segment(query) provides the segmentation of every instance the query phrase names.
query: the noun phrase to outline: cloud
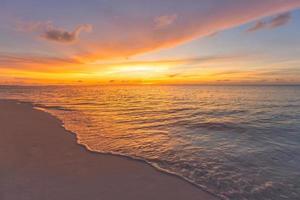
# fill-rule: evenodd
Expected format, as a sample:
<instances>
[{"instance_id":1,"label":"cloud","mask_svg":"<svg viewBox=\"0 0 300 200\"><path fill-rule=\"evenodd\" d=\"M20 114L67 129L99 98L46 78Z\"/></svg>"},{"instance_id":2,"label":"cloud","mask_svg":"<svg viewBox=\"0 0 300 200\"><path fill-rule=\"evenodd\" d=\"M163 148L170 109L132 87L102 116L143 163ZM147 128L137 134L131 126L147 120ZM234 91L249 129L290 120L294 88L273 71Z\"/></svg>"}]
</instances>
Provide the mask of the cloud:
<instances>
[{"instance_id":1,"label":"cloud","mask_svg":"<svg viewBox=\"0 0 300 200\"><path fill-rule=\"evenodd\" d=\"M150 25L146 15L140 18L124 17L122 20L115 22L113 29L102 29L101 36L92 43L81 44L80 49L82 52L78 52L78 58L86 62L115 58L122 58L173 47L195 39L205 37L217 32L219 32L269 16L289 11L300 7L300 0L268 0L236 1L226 0L222 1L218 0L204 0L196 3L192 0L186 0L184 3L185 7L174 10L175 15L163 15L155 19L156 24L153 28L153 18ZM152 0L153 4L158 3L158 0ZM177 16L181 16L179 21ZM209 12L206 11L209 6ZM214 15L208 14L215 13Z\"/></svg>"},{"instance_id":2,"label":"cloud","mask_svg":"<svg viewBox=\"0 0 300 200\"><path fill-rule=\"evenodd\" d=\"M290 22L291 18L291 13L285 13L280 15L279 15L272 19L269 25L269 28L274 28L279 27L285 25Z\"/></svg>"},{"instance_id":3,"label":"cloud","mask_svg":"<svg viewBox=\"0 0 300 200\"><path fill-rule=\"evenodd\" d=\"M48 27L46 31L45 32L41 34L41 37L50 41L53 41L61 43L72 43L76 41L79 37L80 33L83 31L89 32L92 30L92 26L89 24L82 24L84 25L79 25L74 31L70 32L66 31L67 30L60 29L53 27Z\"/></svg>"},{"instance_id":4,"label":"cloud","mask_svg":"<svg viewBox=\"0 0 300 200\"><path fill-rule=\"evenodd\" d=\"M23 54L5 53L0 53L0 62L1 64L18 63L47 63L51 64L55 62L56 63L62 63L60 64L67 63L72 63L70 64L78 63L80 63L73 59L62 58L49 56L45 56L28 54Z\"/></svg>"},{"instance_id":5,"label":"cloud","mask_svg":"<svg viewBox=\"0 0 300 200\"><path fill-rule=\"evenodd\" d=\"M59 68L62 68L66 66L72 66L74 67L70 70L75 70L75 66L78 66L83 63L81 63L75 59L62 57L57 57L41 55L31 54L26 54L6 53L0 52L0 69L38 69L41 71L48 71L55 70ZM41 66L46 67L40 70Z\"/></svg>"},{"instance_id":6,"label":"cloud","mask_svg":"<svg viewBox=\"0 0 300 200\"><path fill-rule=\"evenodd\" d=\"M118 59L137 55L174 47L198 38L206 37L218 32L229 29L270 16L300 8L300 0L262 0L241 1L227 0L204 0L200 1L190 0L173 0L164 1L163 6L160 0L140 0L131 5L129 9L121 8L123 4L128 4L132 0L123 0L119 7L117 7L109 12L103 12L97 1L92 1L87 3L86 7L92 7L98 9L92 9L84 18L86 21L93 22L94 30L84 41L79 38L83 32L91 29L91 25L79 25L73 30L55 27L52 22L42 23L33 23L30 28L41 38L62 44L74 44L72 45L61 45L57 47L45 47L52 51L57 51L64 55L78 59L86 63L94 62L98 60ZM269 27L274 27L282 24L284 17L280 17L274 20ZM74 24L74 21L83 20L73 13L64 20L70 19L70 23ZM113 8L113 0L106 3ZM59 9L64 10L64 5L60 5ZM133 8L138 12L132 12ZM55 21L55 14L53 18Z\"/></svg>"},{"instance_id":7,"label":"cloud","mask_svg":"<svg viewBox=\"0 0 300 200\"><path fill-rule=\"evenodd\" d=\"M278 15L274 17L268 21L259 21L254 24L254 26L253 26L248 29L247 28L247 32L253 32L264 29L273 29L278 27L283 26L289 23L291 19L291 13L284 13L279 15Z\"/></svg>"},{"instance_id":8,"label":"cloud","mask_svg":"<svg viewBox=\"0 0 300 200\"><path fill-rule=\"evenodd\" d=\"M228 79L225 79L221 80L217 80L217 82L230 82L232 80Z\"/></svg>"},{"instance_id":9,"label":"cloud","mask_svg":"<svg viewBox=\"0 0 300 200\"><path fill-rule=\"evenodd\" d=\"M157 17L154 20L156 29L157 28L163 28L171 25L177 20L178 16L175 14L171 15L165 15Z\"/></svg>"},{"instance_id":10,"label":"cloud","mask_svg":"<svg viewBox=\"0 0 300 200\"><path fill-rule=\"evenodd\" d=\"M257 21L259 22L256 22L253 26L246 30L248 31L245 32L254 32L260 30L261 30L267 27L267 23L262 21Z\"/></svg>"},{"instance_id":11,"label":"cloud","mask_svg":"<svg viewBox=\"0 0 300 200\"><path fill-rule=\"evenodd\" d=\"M177 59L172 59L152 60L145 60L141 61L137 60L132 61L120 62L110 62L96 63L93 65L98 66L103 66L101 67L107 66L112 67L116 66L116 67L125 65L134 67L135 66L141 66L150 65L154 67L156 66L165 65L171 65L169 66L176 65L189 64L192 68L193 64L196 64L203 63L220 62L231 61L235 60L235 61L239 60L252 59L252 56L239 54L241 55L220 55L206 56L200 57L202 56L196 57L183 58Z\"/></svg>"},{"instance_id":12,"label":"cloud","mask_svg":"<svg viewBox=\"0 0 300 200\"><path fill-rule=\"evenodd\" d=\"M170 78L174 78L180 76L180 73L175 73L173 74L169 74L168 77Z\"/></svg>"},{"instance_id":13,"label":"cloud","mask_svg":"<svg viewBox=\"0 0 300 200\"><path fill-rule=\"evenodd\" d=\"M218 36L216 35L220 34L220 32L215 32L211 34L206 37L211 38Z\"/></svg>"},{"instance_id":14,"label":"cloud","mask_svg":"<svg viewBox=\"0 0 300 200\"><path fill-rule=\"evenodd\" d=\"M17 26L17 30L27 32L35 32L39 34L39 37L49 41L60 43L68 44L76 42L79 38L80 33L83 31L87 32L91 32L93 28L94 27L90 24L81 24L76 27L73 31L68 31L58 27L54 26L52 22L50 21L46 21L48 22L26 22L28 23L22 22L18 22Z\"/></svg>"}]
</instances>

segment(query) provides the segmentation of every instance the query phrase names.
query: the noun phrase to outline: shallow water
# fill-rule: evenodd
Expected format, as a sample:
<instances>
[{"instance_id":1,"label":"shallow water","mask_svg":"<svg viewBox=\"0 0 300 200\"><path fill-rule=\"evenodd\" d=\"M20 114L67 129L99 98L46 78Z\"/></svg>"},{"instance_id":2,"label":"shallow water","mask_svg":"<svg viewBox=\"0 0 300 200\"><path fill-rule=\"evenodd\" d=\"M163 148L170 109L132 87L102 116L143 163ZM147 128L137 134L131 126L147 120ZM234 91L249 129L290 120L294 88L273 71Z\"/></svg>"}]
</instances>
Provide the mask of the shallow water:
<instances>
[{"instance_id":1,"label":"shallow water","mask_svg":"<svg viewBox=\"0 0 300 200\"><path fill-rule=\"evenodd\" d=\"M1 87L0 89L0 98L7 98L33 102L37 106L45 109L64 121L67 129L77 133L80 143L84 144L94 151L115 153L143 159L159 168L179 175L214 193L229 199L296 199L300 199L300 86L104 86L82 87L77 86L59 87Z\"/></svg>"}]
</instances>

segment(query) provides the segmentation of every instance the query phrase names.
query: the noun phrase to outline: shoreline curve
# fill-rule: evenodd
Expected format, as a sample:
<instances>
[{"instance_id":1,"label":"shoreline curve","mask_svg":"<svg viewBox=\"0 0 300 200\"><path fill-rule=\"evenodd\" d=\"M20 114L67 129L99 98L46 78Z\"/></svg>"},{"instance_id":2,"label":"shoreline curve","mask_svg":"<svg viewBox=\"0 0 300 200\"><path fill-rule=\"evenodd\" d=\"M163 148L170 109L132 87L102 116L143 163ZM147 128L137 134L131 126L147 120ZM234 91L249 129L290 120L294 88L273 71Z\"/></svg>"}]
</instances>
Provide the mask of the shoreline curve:
<instances>
[{"instance_id":1,"label":"shoreline curve","mask_svg":"<svg viewBox=\"0 0 300 200\"><path fill-rule=\"evenodd\" d=\"M126 160L130 162L139 163L145 167L147 166L150 167L152 172L147 171L142 173L153 173L154 170L159 175L154 175L160 177L160 179L174 179L166 181L176 185L178 184L188 188L188 192L192 191L201 195L191 198L192 199L200 199L198 200L205 199L221 199L223 198L218 196L210 192L205 190L198 185L175 173L173 173L163 169L160 169L144 159L131 157L131 156L114 153L106 152L92 151L88 146L78 142L77 134L72 131L68 130L64 127L64 122L56 116L49 112L45 109L37 107L34 103L16 100L6 99L0 100L0 108L6 105L14 106L18 105L27 111L31 109L32 113L37 113L49 119L49 115L52 120L51 124L52 123L59 125L62 130L59 131L69 133L68 135L72 135L74 141L75 140L76 144L81 151L83 146L84 151L88 152L92 155L100 156L99 158L95 158L99 160L101 155L105 157L109 157L117 159ZM160 193L162 199L169 199L167 193ZM160 190L170 190L168 192L174 192L167 188L160 188ZM185 190L180 192L184 195L191 196L188 194L184 194ZM178 195L175 199L181 199ZM141 174L145 176L150 176L149 175ZM0 113L0 120L1 118L1 111ZM189 199L189 198L184 197L185 199ZM147 197L143 198L147 200ZM114 197L109 199L115 199ZM143 183L146 185L148 183ZM9 200L11 198L6 198ZM168 178L161 178L166 177ZM153 185L150 186L154 187ZM174 197L171 198L174 199Z\"/></svg>"}]
</instances>

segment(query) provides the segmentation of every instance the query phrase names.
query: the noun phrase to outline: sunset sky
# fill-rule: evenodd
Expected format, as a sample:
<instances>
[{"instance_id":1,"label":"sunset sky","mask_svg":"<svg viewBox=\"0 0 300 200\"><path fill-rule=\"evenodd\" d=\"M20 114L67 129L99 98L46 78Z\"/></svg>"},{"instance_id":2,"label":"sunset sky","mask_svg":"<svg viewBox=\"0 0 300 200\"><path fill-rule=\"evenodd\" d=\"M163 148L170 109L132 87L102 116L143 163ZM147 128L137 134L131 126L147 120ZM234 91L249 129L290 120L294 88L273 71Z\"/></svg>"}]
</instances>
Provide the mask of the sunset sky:
<instances>
[{"instance_id":1,"label":"sunset sky","mask_svg":"<svg viewBox=\"0 0 300 200\"><path fill-rule=\"evenodd\" d=\"M0 0L0 84L24 84L28 85L43 84L300 84L300 0L175 0L44 0Z\"/></svg>"}]
</instances>

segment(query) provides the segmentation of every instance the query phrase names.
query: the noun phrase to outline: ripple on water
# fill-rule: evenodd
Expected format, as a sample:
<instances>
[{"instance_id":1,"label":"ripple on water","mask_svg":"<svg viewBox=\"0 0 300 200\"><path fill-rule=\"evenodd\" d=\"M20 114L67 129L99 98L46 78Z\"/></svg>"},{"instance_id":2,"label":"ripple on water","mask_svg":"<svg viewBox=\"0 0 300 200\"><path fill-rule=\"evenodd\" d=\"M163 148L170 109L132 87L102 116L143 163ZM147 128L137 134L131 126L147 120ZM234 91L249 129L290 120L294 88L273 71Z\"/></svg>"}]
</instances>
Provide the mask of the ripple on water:
<instances>
[{"instance_id":1,"label":"ripple on water","mask_svg":"<svg viewBox=\"0 0 300 200\"><path fill-rule=\"evenodd\" d=\"M87 146L94 151L113 153L142 159L161 169L178 175L210 191L230 199L270 199L274 200L285 199L298 200L300 196L300 87L288 87L220 86L125 86L103 87L81 87L32 87L28 88L12 87L0 87L0 97L30 101L54 114L65 122L65 127L78 135L79 142Z\"/></svg>"}]
</instances>

